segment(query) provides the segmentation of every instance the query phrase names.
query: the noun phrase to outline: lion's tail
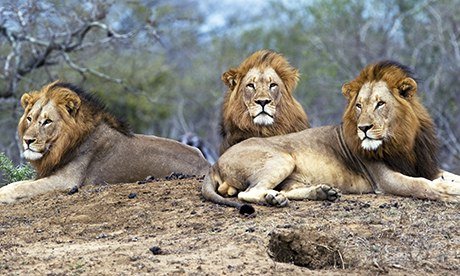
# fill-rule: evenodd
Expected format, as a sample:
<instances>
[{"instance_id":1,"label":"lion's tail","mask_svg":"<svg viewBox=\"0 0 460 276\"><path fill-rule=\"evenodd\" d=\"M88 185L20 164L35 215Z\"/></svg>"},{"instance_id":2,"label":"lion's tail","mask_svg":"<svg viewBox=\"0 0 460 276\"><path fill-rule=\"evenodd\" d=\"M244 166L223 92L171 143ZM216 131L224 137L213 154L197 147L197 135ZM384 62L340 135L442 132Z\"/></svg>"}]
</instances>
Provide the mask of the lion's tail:
<instances>
[{"instance_id":1,"label":"lion's tail","mask_svg":"<svg viewBox=\"0 0 460 276\"><path fill-rule=\"evenodd\" d=\"M251 214L255 212L255 209L249 204L245 204L228 199L223 197L217 193L217 184L221 184L221 179L218 170L214 164L209 170L204 179L202 187L202 194L205 199L218 204L223 205L234 207L238 209L241 214Z\"/></svg>"}]
</instances>

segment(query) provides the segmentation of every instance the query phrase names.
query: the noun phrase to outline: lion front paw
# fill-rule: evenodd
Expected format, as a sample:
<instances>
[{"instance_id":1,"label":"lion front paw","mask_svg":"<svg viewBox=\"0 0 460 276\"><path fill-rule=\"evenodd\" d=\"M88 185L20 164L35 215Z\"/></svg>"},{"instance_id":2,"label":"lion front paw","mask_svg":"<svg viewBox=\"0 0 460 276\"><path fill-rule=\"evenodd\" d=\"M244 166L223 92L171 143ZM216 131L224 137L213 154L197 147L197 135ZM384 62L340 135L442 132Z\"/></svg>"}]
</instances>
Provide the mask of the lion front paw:
<instances>
[{"instance_id":1,"label":"lion front paw","mask_svg":"<svg viewBox=\"0 0 460 276\"><path fill-rule=\"evenodd\" d=\"M434 181L433 181L431 185L432 188L437 195L437 198L442 201L459 203L460 201L460 183L456 182L444 181L438 179Z\"/></svg>"},{"instance_id":2,"label":"lion front paw","mask_svg":"<svg viewBox=\"0 0 460 276\"><path fill-rule=\"evenodd\" d=\"M13 203L17 201L16 197L14 195L14 191L10 191L13 190L7 185L1 188L0 189L0 203L3 204L9 204Z\"/></svg>"},{"instance_id":3,"label":"lion front paw","mask_svg":"<svg viewBox=\"0 0 460 276\"><path fill-rule=\"evenodd\" d=\"M270 205L278 207L283 207L287 206L289 202L288 198L279 192L277 191L270 191L266 194L265 198L266 202Z\"/></svg>"},{"instance_id":4,"label":"lion front paw","mask_svg":"<svg viewBox=\"0 0 460 276\"><path fill-rule=\"evenodd\" d=\"M322 184L323 185L318 185L317 189L316 187L316 192L317 200L322 200L335 201L339 199L341 195L339 190L328 185Z\"/></svg>"}]
</instances>

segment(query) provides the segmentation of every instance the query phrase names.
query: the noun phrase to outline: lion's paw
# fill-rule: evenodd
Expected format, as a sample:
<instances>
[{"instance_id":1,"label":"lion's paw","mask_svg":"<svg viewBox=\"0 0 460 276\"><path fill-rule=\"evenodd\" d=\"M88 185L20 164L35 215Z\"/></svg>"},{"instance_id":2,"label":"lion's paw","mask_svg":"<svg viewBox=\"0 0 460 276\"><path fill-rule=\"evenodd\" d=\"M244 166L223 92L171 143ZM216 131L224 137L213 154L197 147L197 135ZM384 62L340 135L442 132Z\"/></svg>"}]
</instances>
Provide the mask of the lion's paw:
<instances>
[{"instance_id":1,"label":"lion's paw","mask_svg":"<svg viewBox=\"0 0 460 276\"><path fill-rule=\"evenodd\" d=\"M448 202L460 202L460 183L447 181L444 181L440 179L437 179L432 182L431 186L437 195L440 200Z\"/></svg>"},{"instance_id":2,"label":"lion's paw","mask_svg":"<svg viewBox=\"0 0 460 276\"><path fill-rule=\"evenodd\" d=\"M270 191L266 194L265 198L266 202L270 205L278 207L283 207L287 206L289 202L288 198L279 192L277 191Z\"/></svg>"},{"instance_id":3,"label":"lion's paw","mask_svg":"<svg viewBox=\"0 0 460 276\"><path fill-rule=\"evenodd\" d=\"M13 203L17 200L16 199L13 192L8 185L6 185L0 189L0 204L8 204Z\"/></svg>"},{"instance_id":4,"label":"lion's paw","mask_svg":"<svg viewBox=\"0 0 460 276\"><path fill-rule=\"evenodd\" d=\"M341 195L339 190L328 185L322 184L323 185L319 185L316 189L316 193L317 197L318 200L322 200L335 201L339 199Z\"/></svg>"},{"instance_id":5,"label":"lion's paw","mask_svg":"<svg viewBox=\"0 0 460 276\"><path fill-rule=\"evenodd\" d=\"M453 183L454 182L458 184L456 185L460 185L460 176L452 173L446 172L448 171L443 171L440 178L434 180L434 181L438 181L447 182Z\"/></svg>"}]
</instances>

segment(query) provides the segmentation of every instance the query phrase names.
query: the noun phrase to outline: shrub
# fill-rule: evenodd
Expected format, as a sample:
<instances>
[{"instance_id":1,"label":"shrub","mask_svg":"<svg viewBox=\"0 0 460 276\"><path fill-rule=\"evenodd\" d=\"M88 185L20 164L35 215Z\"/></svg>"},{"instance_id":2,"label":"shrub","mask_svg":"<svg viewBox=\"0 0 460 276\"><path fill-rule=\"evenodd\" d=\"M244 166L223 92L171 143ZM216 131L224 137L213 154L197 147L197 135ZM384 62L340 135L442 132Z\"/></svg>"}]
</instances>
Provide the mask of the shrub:
<instances>
[{"instance_id":1,"label":"shrub","mask_svg":"<svg viewBox=\"0 0 460 276\"><path fill-rule=\"evenodd\" d=\"M0 153L0 172L3 177L2 181L0 182L0 186L3 186L9 183L18 181L31 179L35 177L35 172L33 168L28 164L22 164L15 166L11 160L3 153Z\"/></svg>"}]
</instances>

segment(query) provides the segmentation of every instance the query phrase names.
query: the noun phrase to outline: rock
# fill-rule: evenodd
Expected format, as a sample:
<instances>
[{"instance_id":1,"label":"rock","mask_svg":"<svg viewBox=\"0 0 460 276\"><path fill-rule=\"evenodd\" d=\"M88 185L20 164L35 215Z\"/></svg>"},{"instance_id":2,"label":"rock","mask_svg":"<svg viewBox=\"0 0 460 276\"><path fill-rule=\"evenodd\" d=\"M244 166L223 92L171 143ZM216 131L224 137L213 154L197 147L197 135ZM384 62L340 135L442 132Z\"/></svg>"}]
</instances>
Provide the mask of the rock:
<instances>
[{"instance_id":1,"label":"rock","mask_svg":"<svg viewBox=\"0 0 460 276\"><path fill-rule=\"evenodd\" d=\"M98 235L97 234L96 239L103 239L108 237L108 235L104 233L102 233Z\"/></svg>"},{"instance_id":2,"label":"rock","mask_svg":"<svg viewBox=\"0 0 460 276\"><path fill-rule=\"evenodd\" d=\"M75 187L71 188L67 194L70 195L72 195L78 192L78 186L73 186Z\"/></svg>"},{"instance_id":3,"label":"rock","mask_svg":"<svg viewBox=\"0 0 460 276\"><path fill-rule=\"evenodd\" d=\"M172 173L164 178L167 180L172 180L183 179L192 178L196 176L184 174L180 173L172 172Z\"/></svg>"},{"instance_id":4,"label":"rock","mask_svg":"<svg viewBox=\"0 0 460 276\"><path fill-rule=\"evenodd\" d=\"M251 233L255 232L255 227L250 227L246 228L245 232Z\"/></svg>"},{"instance_id":5,"label":"rock","mask_svg":"<svg viewBox=\"0 0 460 276\"><path fill-rule=\"evenodd\" d=\"M153 253L151 254L158 255L163 254L163 252L161 248L157 246L154 246L148 249Z\"/></svg>"}]
</instances>

